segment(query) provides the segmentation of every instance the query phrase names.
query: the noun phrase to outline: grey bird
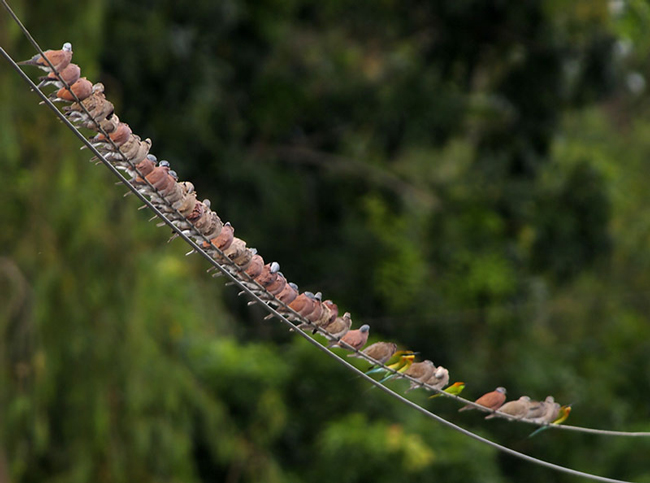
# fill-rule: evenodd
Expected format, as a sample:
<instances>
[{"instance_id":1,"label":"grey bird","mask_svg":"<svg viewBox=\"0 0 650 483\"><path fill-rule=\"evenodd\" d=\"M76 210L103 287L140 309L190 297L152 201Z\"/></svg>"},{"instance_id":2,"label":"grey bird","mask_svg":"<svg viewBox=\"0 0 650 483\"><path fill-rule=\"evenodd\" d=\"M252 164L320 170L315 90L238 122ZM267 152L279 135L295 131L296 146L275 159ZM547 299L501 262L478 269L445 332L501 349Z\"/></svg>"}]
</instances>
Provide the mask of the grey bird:
<instances>
[{"instance_id":1,"label":"grey bird","mask_svg":"<svg viewBox=\"0 0 650 483\"><path fill-rule=\"evenodd\" d=\"M484 419L491 419L495 417L503 417L498 413L503 413L511 416L515 418L520 419L524 418L528 412L530 405L530 398L527 396L522 396L517 400L508 402L499 408L498 412L489 415Z\"/></svg>"}]
</instances>

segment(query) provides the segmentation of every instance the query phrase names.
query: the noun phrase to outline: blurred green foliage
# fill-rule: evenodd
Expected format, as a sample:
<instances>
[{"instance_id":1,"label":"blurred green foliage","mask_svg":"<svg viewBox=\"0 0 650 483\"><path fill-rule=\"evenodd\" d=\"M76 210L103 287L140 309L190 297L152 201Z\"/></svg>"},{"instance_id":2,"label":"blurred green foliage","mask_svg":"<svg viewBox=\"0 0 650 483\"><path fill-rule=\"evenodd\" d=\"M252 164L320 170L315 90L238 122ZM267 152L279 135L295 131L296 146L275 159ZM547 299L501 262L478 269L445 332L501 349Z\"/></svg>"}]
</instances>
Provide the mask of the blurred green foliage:
<instances>
[{"instance_id":1,"label":"blurred green foliage","mask_svg":"<svg viewBox=\"0 0 650 483\"><path fill-rule=\"evenodd\" d=\"M468 398L504 385L513 399L521 394L573 403L572 424L615 429L650 431L650 324L650 227L649 216L650 97L645 87L648 74L650 5L647 0L534 0L523 2L468 0L349 2L272 1L48 2L15 0L12 5L45 48L55 48L69 40L85 76L104 83L121 119L154 143L153 152L169 161L245 239L304 289L321 290L359 323L370 323L372 340L393 340L450 369L452 380L466 381ZM5 62L0 69L0 207L0 481L27 482L392 482L404 478L416 482L574 481L502 455L428 420L374 391L252 308L204 274L205 263L183 255L187 248L151 225L132 197L124 199L109 173L86 162L77 140L48 113ZM530 427L457 414L454 403L415 393L416 401L490 438L545 460L621 479L650 482L649 442L550 431L526 441ZM16 58L32 57L32 49L4 12L0 13L0 44ZM403 391L405 382L388 383Z\"/></svg>"}]
</instances>

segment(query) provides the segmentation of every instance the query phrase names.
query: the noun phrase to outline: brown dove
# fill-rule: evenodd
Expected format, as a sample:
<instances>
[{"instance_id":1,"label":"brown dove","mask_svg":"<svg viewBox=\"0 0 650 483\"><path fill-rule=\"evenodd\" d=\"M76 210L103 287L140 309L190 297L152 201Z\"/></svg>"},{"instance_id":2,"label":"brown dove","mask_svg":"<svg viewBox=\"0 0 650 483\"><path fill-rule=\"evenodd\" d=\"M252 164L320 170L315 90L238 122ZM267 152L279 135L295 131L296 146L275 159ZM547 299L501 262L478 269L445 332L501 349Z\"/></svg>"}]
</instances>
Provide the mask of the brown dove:
<instances>
[{"instance_id":1,"label":"brown dove","mask_svg":"<svg viewBox=\"0 0 650 483\"><path fill-rule=\"evenodd\" d=\"M350 347L340 345L345 343L355 350L360 350L367 342L369 334L369 328L370 328L368 324L365 324L360 327L360 329L348 331L339 341L329 346L332 347L337 347L346 349L350 350Z\"/></svg>"},{"instance_id":2,"label":"brown dove","mask_svg":"<svg viewBox=\"0 0 650 483\"><path fill-rule=\"evenodd\" d=\"M516 418L521 419L525 417L528 412L530 405L530 398L527 396L522 396L517 400L508 402L499 408L498 412L489 415L484 419L491 419L495 417L499 417L499 413L507 414Z\"/></svg>"},{"instance_id":3,"label":"brown dove","mask_svg":"<svg viewBox=\"0 0 650 483\"><path fill-rule=\"evenodd\" d=\"M503 405L506 399L506 389L503 387L499 387L492 391L487 393L475 400L475 404L480 405L492 410L496 410ZM459 412L469 410L475 409L476 408L470 405L467 405L459 409Z\"/></svg>"}]
</instances>

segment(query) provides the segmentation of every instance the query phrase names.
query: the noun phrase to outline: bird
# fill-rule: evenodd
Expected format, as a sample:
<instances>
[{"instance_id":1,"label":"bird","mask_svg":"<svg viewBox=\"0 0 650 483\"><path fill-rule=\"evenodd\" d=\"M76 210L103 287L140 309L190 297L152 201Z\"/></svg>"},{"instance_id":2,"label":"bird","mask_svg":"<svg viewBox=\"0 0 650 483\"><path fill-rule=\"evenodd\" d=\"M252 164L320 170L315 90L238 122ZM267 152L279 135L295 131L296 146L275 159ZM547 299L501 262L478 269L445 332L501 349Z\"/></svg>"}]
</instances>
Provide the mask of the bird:
<instances>
[{"instance_id":1,"label":"bird","mask_svg":"<svg viewBox=\"0 0 650 483\"><path fill-rule=\"evenodd\" d=\"M241 260L241 257L245 257L248 252L245 241L234 236L233 241L228 249L223 252L229 260L239 265L236 260ZM252 255L250 257L252 260Z\"/></svg>"},{"instance_id":2,"label":"bird","mask_svg":"<svg viewBox=\"0 0 650 483\"><path fill-rule=\"evenodd\" d=\"M114 112L114 107L112 103L106 99L104 92L104 85L100 83L93 84L92 94L85 99L80 102L82 103L75 102L68 106L64 106L64 111L69 118L74 122L80 123L84 127L97 131L95 123L101 124L105 119L110 119ZM84 109L89 112L90 116L89 118Z\"/></svg>"},{"instance_id":3,"label":"bird","mask_svg":"<svg viewBox=\"0 0 650 483\"><path fill-rule=\"evenodd\" d=\"M315 294L310 295L314 302L313 310L305 317L310 323L314 324L320 319L323 313L322 298L322 292L318 292ZM301 324L299 327L304 330L313 327L312 325L308 324Z\"/></svg>"},{"instance_id":4,"label":"bird","mask_svg":"<svg viewBox=\"0 0 650 483\"><path fill-rule=\"evenodd\" d=\"M385 376L384 378L379 381L379 383L385 382L395 377L399 374L402 374L408 370L413 363L415 358L415 354L406 354L400 357L400 362L396 364L398 367L394 369L397 372L385 371L390 373Z\"/></svg>"},{"instance_id":5,"label":"bird","mask_svg":"<svg viewBox=\"0 0 650 483\"><path fill-rule=\"evenodd\" d=\"M209 239L217 237L220 233L223 228L223 224L221 220L218 215L214 211L207 209L204 213L203 217L199 219L195 225L201 234L205 237ZM164 190L160 189L161 192L164 196Z\"/></svg>"},{"instance_id":6,"label":"bird","mask_svg":"<svg viewBox=\"0 0 650 483\"><path fill-rule=\"evenodd\" d=\"M561 424L566 421L566 420L569 416L571 411L571 405L565 405L567 406L562 406L559 411L558 416L551 424L557 425Z\"/></svg>"},{"instance_id":7,"label":"bird","mask_svg":"<svg viewBox=\"0 0 650 483\"><path fill-rule=\"evenodd\" d=\"M377 366L368 370L365 374L368 375L380 372L387 372L386 368L394 369L395 370L403 365L403 361L402 356L407 355L412 355L414 356L418 353L408 350L401 350L396 352L383 364L387 367Z\"/></svg>"},{"instance_id":8,"label":"bird","mask_svg":"<svg viewBox=\"0 0 650 483\"><path fill-rule=\"evenodd\" d=\"M345 312L342 317L337 317L334 322L328 325L325 329L336 342L347 333L350 329L352 324L351 315L349 312Z\"/></svg>"},{"instance_id":9,"label":"bird","mask_svg":"<svg viewBox=\"0 0 650 483\"><path fill-rule=\"evenodd\" d=\"M383 364L394 355L397 350L397 344L390 342L377 342L365 348L361 353L376 360L381 364ZM349 354L348 357L364 358L359 354L355 353L353 354Z\"/></svg>"},{"instance_id":10,"label":"bird","mask_svg":"<svg viewBox=\"0 0 650 483\"><path fill-rule=\"evenodd\" d=\"M328 308L330 313L328 318L321 326L322 328L326 328L336 320L338 316L338 305L331 300L325 300L323 303L324 306Z\"/></svg>"},{"instance_id":11,"label":"bird","mask_svg":"<svg viewBox=\"0 0 650 483\"><path fill-rule=\"evenodd\" d=\"M456 396L463 392L463 391L466 386L467 385L463 382L456 382L445 389L444 389L443 393L444 392L451 395L456 395ZM440 397L441 396L440 392L429 397L429 399L434 399L432 398Z\"/></svg>"},{"instance_id":12,"label":"bird","mask_svg":"<svg viewBox=\"0 0 650 483\"><path fill-rule=\"evenodd\" d=\"M280 265L275 261L265 265L261 273L255 279L256 282L263 287L266 287L272 283L277 279L277 274L280 269Z\"/></svg>"},{"instance_id":13,"label":"bird","mask_svg":"<svg viewBox=\"0 0 650 483\"><path fill-rule=\"evenodd\" d=\"M137 184L141 184L144 182L141 176L145 177L149 174L155 169L156 165L156 161L154 160L155 156L149 155L147 158L136 165L137 172L135 178L134 182Z\"/></svg>"},{"instance_id":14,"label":"bird","mask_svg":"<svg viewBox=\"0 0 650 483\"><path fill-rule=\"evenodd\" d=\"M167 178L169 171L169 166L157 166L146 176L146 180L155 188L157 189L161 187L166 186Z\"/></svg>"},{"instance_id":15,"label":"bird","mask_svg":"<svg viewBox=\"0 0 650 483\"><path fill-rule=\"evenodd\" d=\"M69 63L66 67L51 73L38 79L41 81L38 85L39 89L51 84L60 89L66 85L70 86L79 80L81 73L80 67L77 64Z\"/></svg>"},{"instance_id":16,"label":"bird","mask_svg":"<svg viewBox=\"0 0 650 483\"><path fill-rule=\"evenodd\" d=\"M495 390L487 393L475 400L474 403L482 406L488 409L492 410L496 410L504 404L506 399L506 389L503 387L497 387ZM475 407L470 405L466 405L459 409L459 412L475 409Z\"/></svg>"},{"instance_id":17,"label":"bird","mask_svg":"<svg viewBox=\"0 0 650 483\"><path fill-rule=\"evenodd\" d=\"M560 407L558 411L557 418L548 425L543 426L532 432L527 438L531 438L537 434L548 429L550 425L558 425L562 424L569 417L571 410L571 405L566 405Z\"/></svg>"},{"instance_id":18,"label":"bird","mask_svg":"<svg viewBox=\"0 0 650 483\"><path fill-rule=\"evenodd\" d=\"M332 348L336 347L351 350L359 350L366 344L368 339L370 326L367 324L363 324L359 329L353 330L348 331L340 340L329 346ZM347 346L343 346L340 344L347 344Z\"/></svg>"},{"instance_id":19,"label":"bird","mask_svg":"<svg viewBox=\"0 0 650 483\"><path fill-rule=\"evenodd\" d=\"M507 414L517 419L521 419L525 417L528 412L530 405L531 401L528 396L522 396L517 400L508 402L499 408L498 412L493 413L488 415L485 419L490 419L501 416L499 413Z\"/></svg>"},{"instance_id":20,"label":"bird","mask_svg":"<svg viewBox=\"0 0 650 483\"><path fill-rule=\"evenodd\" d=\"M223 227L219 235L211 239L210 242L220 250L223 251L229 248L234 238L234 227L229 223L231 222L226 222ZM208 243L204 241L204 246L209 247Z\"/></svg>"},{"instance_id":21,"label":"bird","mask_svg":"<svg viewBox=\"0 0 650 483\"><path fill-rule=\"evenodd\" d=\"M432 361L428 360L424 360L426 361L416 363L412 363L408 369L403 373L421 382L426 382L435 372L436 368ZM410 386L406 392L407 392L418 387L420 385L416 382L410 380Z\"/></svg>"},{"instance_id":22,"label":"bird","mask_svg":"<svg viewBox=\"0 0 650 483\"><path fill-rule=\"evenodd\" d=\"M92 94L92 84L86 77L82 77L70 86L70 90L63 87L56 92L54 101L65 101L74 102L77 100L84 100Z\"/></svg>"},{"instance_id":23,"label":"bird","mask_svg":"<svg viewBox=\"0 0 650 483\"><path fill-rule=\"evenodd\" d=\"M543 403L544 409L545 409L543 414L538 417L534 418L526 417L533 422L538 423L550 423L558 417L560 409L560 404L556 403L553 396L548 396Z\"/></svg>"},{"instance_id":24,"label":"bird","mask_svg":"<svg viewBox=\"0 0 650 483\"><path fill-rule=\"evenodd\" d=\"M320 303L321 310L320 315L313 323L316 327L312 332L314 334L318 331L317 327L323 328L334 320L338 314L338 307L331 300L327 300ZM336 308L336 312L333 312L332 308Z\"/></svg>"},{"instance_id":25,"label":"bird","mask_svg":"<svg viewBox=\"0 0 650 483\"><path fill-rule=\"evenodd\" d=\"M191 214L198 200L197 201L196 193L193 191L187 193L182 199L173 206L182 216L187 217Z\"/></svg>"},{"instance_id":26,"label":"bird","mask_svg":"<svg viewBox=\"0 0 650 483\"><path fill-rule=\"evenodd\" d=\"M287 281L282 272L278 272L277 279L266 287L268 292L275 296L279 295L284 289L287 285Z\"/></svg>"},{"instance_id":27,"label":"bird","mask_svg":"<svg viewBox=\"0 0 650 483\"><path fill-rule=\"evenodd\" d=\"M531 401L528 411L524 419L531 420L535 420L543 417L549 409L548 408L553 406L554 400L553 396L548 396L544 402L536 401Z\"/></svg>"},{"instance_id":28,"label":"bird","mask_svg":"<svg viewBox=\"0 0 650 483\"><path fill-rule=\"evenodd\" d=\"M109 134L108 138L118 147L123 145L131 139L132 131L128 124L120 122L116 128L113 132ZM100 143L99 145L101 146L105 144L110 150L112 147L108 142L107 138L101 132L91 139L95 143Z\"/></svg>"},{"instance_id":29,"label":"bird","mask_svg":"<svg viewBox=\"0 0 650 483\"><path fill-rule=\"evenodd\" d=\"M288 305L296 299L298 295L298 287L294 282L289 282L284 286L283 290L276 295L276 298L283 303Z\"/></svg>"},{"instance_id":30,"label":"bird","mask_svg":"<svg viewBox=\"0 0 650 483\"><path fill-rule=\"evenodd\" d=\"M249 276L254 279L261 274L265 264L263 258L259 254L255 254L253 257L249 266L245 272ZM223 234L223 229L222 232Z\"/></svg>"},{"instance_id":31,"label":"bird","mask_svg":"<svg viewBox=\"0 0 650 483\"><path fill-rule=\"evenodd\" d=\"M48 50L44 52L45 57L44 59L40 53L35 55L29 60L18 62L19 65L35 66L50 73L52 70L49 63L51 63L56 70L64 69L71 61L73 52L72 51L72 46L70 42L65 42L61 50ZM50 60L48 63L45 59Z\"/></svg>"},{"instance_id":32,"label":"bird","mask_svg":"<svg viewBox=\"0 0 650 483\"><path fill-rule=\"evenodd\" d=\"M290 308L301 316L303 316L313 311L314 305L314 301L312 297L310 297L310 292L303 292L296 297L293 302L289 304Z\"/></svg>"},{"instance_id":33,"label":"bird","mask_svg":"<svg viewBox=\"0 0 650 483\"><path fill-rule=\"evenodd\" d=\"M102 129L105 133L109 134L115 131L119 125L120 121L118 116L114 114L113 116L104 120L99 122L100 133ZM154 163L157 162L157 158L153 155L151 155L153 159L152 160Z\"/></svg>"},{"instance_id":34,"label":"bird","mask_svg":"<svg viewBox=\"0 0 650 483\"><path fill-rule=\"evenodd\" d=\"M426 384L433 387L433 388L440 389L444 388L449 382L449 371L445 368L443 366L439 366L430 378L426 382ZM431 389L424 387L428 390Z\"/></svg>"}]
</instances>

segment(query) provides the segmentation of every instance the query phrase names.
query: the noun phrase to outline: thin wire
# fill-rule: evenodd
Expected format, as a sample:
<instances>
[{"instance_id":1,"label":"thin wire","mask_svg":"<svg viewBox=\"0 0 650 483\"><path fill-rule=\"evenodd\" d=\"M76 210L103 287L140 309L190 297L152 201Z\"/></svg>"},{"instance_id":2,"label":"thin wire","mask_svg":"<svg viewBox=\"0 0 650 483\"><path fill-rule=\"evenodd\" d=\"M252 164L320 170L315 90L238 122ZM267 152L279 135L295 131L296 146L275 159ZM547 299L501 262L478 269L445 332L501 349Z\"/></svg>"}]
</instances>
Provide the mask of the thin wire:
<instances>
[{"instance_id":1,"label":"thin wire","mask_svg":"<svg viewBox=\"0 0 650 483\"><path fill-rule=\"evenodd\" d=\"M206 237L183 215L168 202L139 171L95 120L66 83L60 76L39 45L6 2L1 0L5 7L35 48L49 65L52 70L73 96L86 114L122 158L144 181L149 189L158 196L179 219L183 223L191 227L189 232L194 232L193 236L198 237L208 244L210 249L215 250L230 269L246 279L245 283L255 286L255 290L263 292L265 300L264 305L275 303L294 318L305 324L327 338L331 339L331 335L327 332L299 314L286 304L277 298L235 264L217 247ZM342 342L343 347L354 352L361 358L392 373L398 378L406 379L418 386L437 393L445 397L456 399L460 403L471 406L480 411L490 413L496 412L502 418L541 427L549 427L558 429L602 435L632 437L650 437L650 432L632 432L605 430L567 425L555 425L516 418L508 414L492 410L456 395L451 394L388 367L384 364ZM167 224L174 227L174 231L179 233L174 224L162 212L127 181L122 181L150 208ZM114 170L114 166L103 157L67 119L62 117L69 128L74 129L78 136L102 162ZM213 266L224 272L222 265L200 247L193 249L208 257ZM44 99L57 115L61 117L60 111L43 95ZM26 81L33 84L18 66L17 69ZM235 283L241 287L242 285L238 279L233 278L229 284ZM35 86L31 88L42 94L39 87ZM234 273L227 269L227 273ZM10 62L14 60L9 57Z\"/></svg>"},{"instance_id":2,"label":"thin wire","mask_svg":"<svg viewBox=\"0 0 650 483\"><path fill-rule=\"evenodd\" d=\"M105 165L159 217L177 234L215 267L257 302L263 304L271 314L293 329L315 346L329 355L351 370L389 394L426 415L462 433L514 456L560 471L600 481L621 481L593 475L557 465L523 454L483 438L440 417L398 394L371 378L344 359L340 357L320 344L272 307L245 284L239 280L228 270L215 260L170 220L117 170L77 129L24 73L8 54L0 47L1 54L8 60L21 76L64 123ZM435 388L431 388L443 395L465 401ZM368 356L364 358L376 364L384 366ZM413 378L405 377L421 385L426 386ZM470 401L466 402L484 410L482 406L475 405ZM635 433L616 432L622 434L630 435ZM356 351L361 357L366 354ZM2 0L3 4L8 8L6 1Z\"/></svg>"}]
</instances>

